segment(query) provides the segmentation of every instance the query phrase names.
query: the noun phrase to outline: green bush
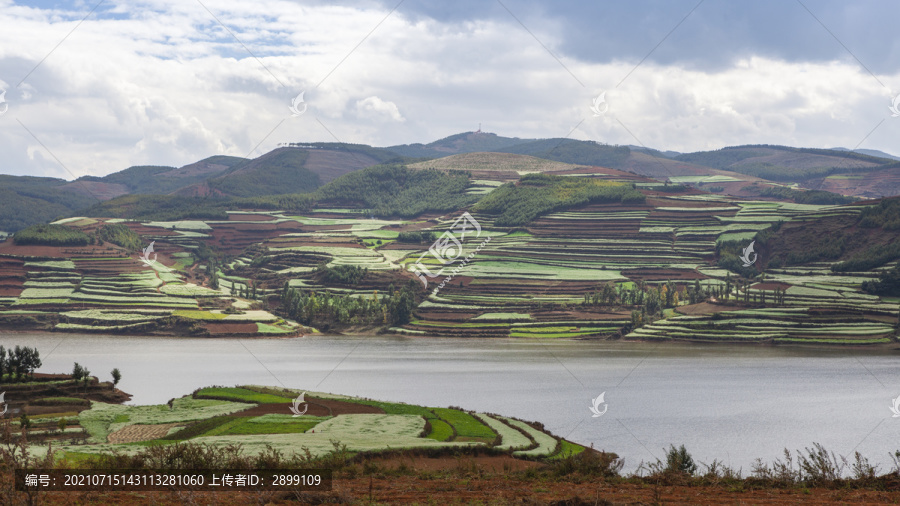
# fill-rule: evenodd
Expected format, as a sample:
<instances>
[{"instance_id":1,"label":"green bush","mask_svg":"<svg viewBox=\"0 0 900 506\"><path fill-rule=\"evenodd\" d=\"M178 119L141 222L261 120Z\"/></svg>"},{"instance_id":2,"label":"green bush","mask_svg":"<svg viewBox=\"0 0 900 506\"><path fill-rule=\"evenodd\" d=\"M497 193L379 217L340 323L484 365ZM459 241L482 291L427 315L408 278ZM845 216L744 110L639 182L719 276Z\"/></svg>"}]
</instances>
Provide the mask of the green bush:
<instances>
[{"instance_id":1,"label":"green bush","mask_svg":"<svg viewBox=\"0 0 900 506\"><path fill-rule=\"evenodd\" d=\"M551 469L556 476L564 476L574 474L580 474L584 476L609 478L618 476L624 464L623 460L618 458L617 454L592 451L585 451L582 447L582 451L576 452L568 451L560 457L551 457L552 464ZM562 448L566 448L565 441Z\"/></svg>"},{"instance_id":2,"label":"green bush","mask_svg":"<svg viewBox=\"0 0 900 506\"><path fill-rule=\"evenodd\" d=\"M697 470L697 466L692 457L682 444L677 450L672 444L666 455L666 464L663 472L671 473L693 475Z\"/></svg>"}]
</instances>

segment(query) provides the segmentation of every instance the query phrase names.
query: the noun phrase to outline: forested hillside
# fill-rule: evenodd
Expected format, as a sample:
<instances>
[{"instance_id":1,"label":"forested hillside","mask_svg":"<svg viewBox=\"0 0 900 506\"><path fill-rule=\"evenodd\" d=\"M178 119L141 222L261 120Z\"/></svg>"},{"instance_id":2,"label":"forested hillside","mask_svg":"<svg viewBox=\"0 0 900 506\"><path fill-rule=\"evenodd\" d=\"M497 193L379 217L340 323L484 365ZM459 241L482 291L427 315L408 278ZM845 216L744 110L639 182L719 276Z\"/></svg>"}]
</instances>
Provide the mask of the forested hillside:
<instances>
[{"instance_id":1,"label":"forested hillside","mask_svg":"<svg viewBox=\"0 0 900 506\"><path fill-rule=\"evenodd\" d=\"M522 177L518 183L508 183L498 188L483 199L475 206L474 210L496 216L494 224L498 226L519 226L527 224L536 218L548 213L591 203L618 202L629 204L644 202L644 196L630 184L592 179L569 178L544 174L530 174Z\"/></svg>"},{"instance_id":2,"label":"forested hillside","mask_svg":"<svg viewBox=\"0 0 900 506\"><path fill-rule=\"evenodd\" d=\"M71 193L59 189L68 182L63 179L0 175L0 231L13 232L35 224L48 222L93 204L96 200L88 196Z\"/></svg>"},{"instance_id":3,"label":"forested hillside","mask_svg":"<svg viewBox=\"0 0 900 506\"><path fill-rule=\"evenodd\" d=\"M132 194L166 194L188 185L196 183L221 173L236 165L247 162L242 158L227 156L213 156L192 164L179 168L167 166L135 166L101 177L86 176L78 180L100 182L124 185Z\"/></svg>"},{"instance_id":4,"label":"forested hillside","mask_svg":"<svg viewBox=\"0 0 900 506\"><path fill-rule=\"evenodd\" d=\"M807 263L828 261L836 262L829 268L835 272L864 271L879 268L900 258L900 198L883 199L878 205L864 206L859 213L851 216L839 216L823 217L814 222L800 223L791 223L776 227L760 236L759 241L769 252L767 261L769 266L776 267L798 265Z\"/></svg>"},{"instance_id":5,"label":"forested hillside","mask_svg":"<svg viewBox=\"0 0 900 506\"><path fill-rule=\"evenodd\" d=\"M345 175L313 191L302 193L239 198L160 196L148 196L130 195L100 203L82 212L88 216L111 216L120 218L150 220L227 219L226 211L245 208L276 209L287 211L307 210L317 204L322 206L339 205L365 209L378 216L414 217L429 211L450 211L475 203L477 196L465 194L470 180L467 174L459 171L414 170L402 165L378 165Z\"/></svg>"},{"instance_id":6,"label":"forested hillside","mask_svg":"<svg viewBox=\"0 0 900 506\"><path fill-rule=\"evenodd\" d=\"M428 211L451 211L475 202L476 197L464 194L468 184L468 174L458 171L414 170L402 165L383 165L369 168L346 175L322 187L314 196L318 201L358 205L371 210L377 216L388 216L413 217Z\"/></svg>"},{"instance_id":7,"label":"forested hillside","mask_svg":"<svg viewBox=\"0 0 900 506\"><path fill-rule=\"evenodd\" d=\"M873 168L897 165L895 161L854 152L833 150L766 145L726 147L718 150L683 154L676 156L676 160L727 170L775 181L797 181L847 172L858 173L867 172Z\"/></svg>"}]
</instances>

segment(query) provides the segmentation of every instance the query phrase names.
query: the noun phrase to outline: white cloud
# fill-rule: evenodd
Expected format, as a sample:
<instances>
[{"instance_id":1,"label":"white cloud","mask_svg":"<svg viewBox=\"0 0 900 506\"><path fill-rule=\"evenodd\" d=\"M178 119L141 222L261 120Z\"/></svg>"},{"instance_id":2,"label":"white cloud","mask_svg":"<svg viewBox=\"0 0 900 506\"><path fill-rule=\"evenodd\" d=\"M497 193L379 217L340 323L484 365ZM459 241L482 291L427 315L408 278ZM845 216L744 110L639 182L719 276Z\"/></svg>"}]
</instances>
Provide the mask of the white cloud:
<instances>
[{"instance_id":1,"label":"white cloud","mask_svg":"<svg viewBox=\"0 0 900 506\"><path fill-rule=\"evenodd\" d=\"M0 9L0 76L11 110L0 118L1 173L69 176L15 120L23 122L75 175L109 173L136 164L182 165L216 154L256 156L286 141L338 141L384 145L430 141L479 126L502 135L524 137L564 137L578 125L571 137L621 144L645 144L655 148L688 151L749 143L775 143L814 147L856 146L894 151L900 119L889 117L890 93L853 62L793 63L760 57L746 58L726 68L700 70L644 63L617 87L637 62L590 63L558 54L577 80L514 21L490 20L443 23L426 18L413 20L375 6L300 5L274 0L253 4L231 0L205 3L257 57L250 56L198 3L152 0L115 6L120 15L88 19L17 88L16 84L77 24L84 12L67 14L17 6ZM606 89L610 112L597 119L590 113L591 98ZM292 118L287 106L303 90L309 109L304 115ZM562 40L540 33L545 44L554 50ZM885 83L900 83L900 75L878 77ZM867 139L866 135L884 118L884 123Z\"/></svg>"},{"instance_id":2,"label":"white cloud","mask_svg":"<svg viewBox=\"0 0 900 506\"><path fill-rule=\"evenodd\" d=\"M385 101L375 95L370 97L356 101L356 107L357 113L360 117L376 119L380 119L386 117L396 122L404 122L405 118L401 114L395 102Z\"/></svg>"}]
</instances>

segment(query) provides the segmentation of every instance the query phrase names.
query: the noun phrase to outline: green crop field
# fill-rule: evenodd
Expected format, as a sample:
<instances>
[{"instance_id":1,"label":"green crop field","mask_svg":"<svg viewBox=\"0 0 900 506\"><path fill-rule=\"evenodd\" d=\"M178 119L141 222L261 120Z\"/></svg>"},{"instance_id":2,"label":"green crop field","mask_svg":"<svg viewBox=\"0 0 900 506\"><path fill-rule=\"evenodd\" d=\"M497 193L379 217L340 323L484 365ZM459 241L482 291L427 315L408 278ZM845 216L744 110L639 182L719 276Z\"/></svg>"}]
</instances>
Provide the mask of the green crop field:
<instances>
[{"instance_id":1,"label":"green crop field","mask_svg":"<svg viewBox=\"0 0 900 506\"><path fill-rule=\"evenodd\" d=\"M464 438L472 438L472 440L486 440L491 441L496 437L496 433L487 426L472 415L458 410L443 408L434 408L432 411L439 417L451 425L456 429L457 440L467 440Z\"/></svg>"}]
</instances>

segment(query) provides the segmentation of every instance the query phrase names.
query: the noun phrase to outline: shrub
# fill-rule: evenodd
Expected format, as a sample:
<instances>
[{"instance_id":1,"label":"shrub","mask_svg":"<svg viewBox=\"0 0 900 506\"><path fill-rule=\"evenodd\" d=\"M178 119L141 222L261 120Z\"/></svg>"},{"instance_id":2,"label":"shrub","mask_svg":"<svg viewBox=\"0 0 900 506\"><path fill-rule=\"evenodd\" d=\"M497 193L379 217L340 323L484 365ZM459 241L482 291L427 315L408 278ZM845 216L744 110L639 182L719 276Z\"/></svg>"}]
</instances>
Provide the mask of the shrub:
<instances>
[{"instance_id":1,"label":"shrub","mask_svg":"<svg viewBox=\"0 0 900 506\"><path fill-rule=\"evenodd\" d=\"M697 466L692 457L688 452L683 444L677 449L672 445L666 455L666 471L670 472L681 473L692 475L697 471Z\"/></svg>"},{"instance_id":2,"label":"shrub","mask_svg":"<svg viewBox=\"0 0 900 506\"><path fill-rule=\"evenodd\" d=\"M551 468L553 473L557 476L563 476L573 474L580 474L584 476L609 478L618 476L624 464L623 460L613 453L598 452L593 450L586 450L579 453L562 458L554 461Z\"/></svg>"},{"instance_id":3,"label":"shrub","mask_svg":"<svg viewBox=\"0 0 900 506\"><path fill-rule=\"evenodd\" d=\"M698 466L683 444L679 448L675 448L672 444L669 449L666 453L666 459L665 463L658 460L648 466L651 474L659 477L674 478L692 477L696 473Z\"/></svg>"}]
</instances>

